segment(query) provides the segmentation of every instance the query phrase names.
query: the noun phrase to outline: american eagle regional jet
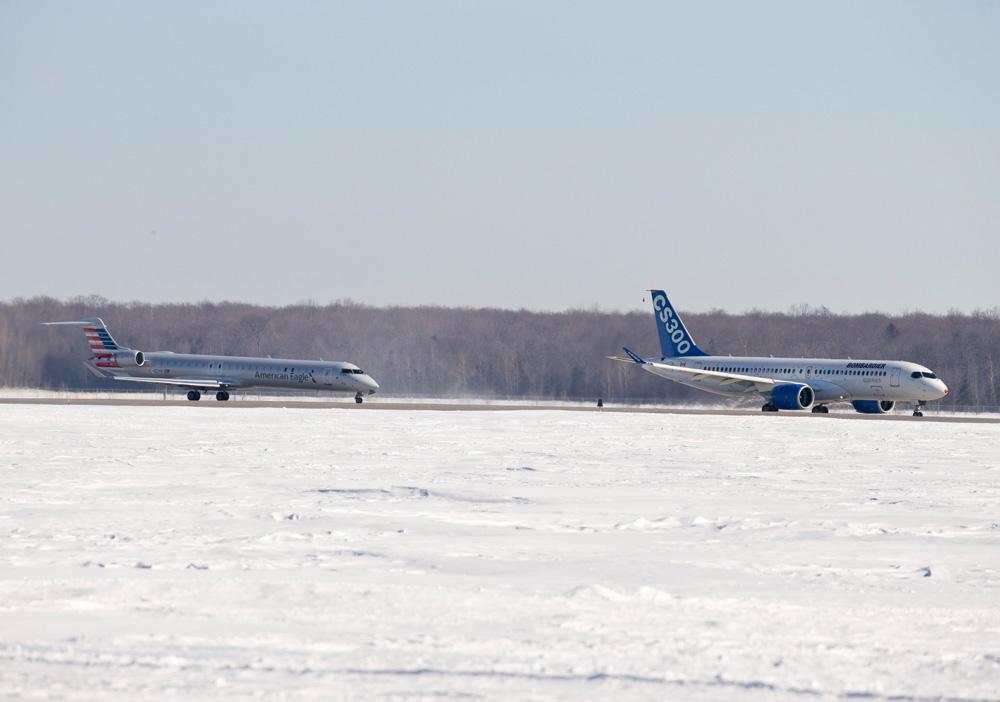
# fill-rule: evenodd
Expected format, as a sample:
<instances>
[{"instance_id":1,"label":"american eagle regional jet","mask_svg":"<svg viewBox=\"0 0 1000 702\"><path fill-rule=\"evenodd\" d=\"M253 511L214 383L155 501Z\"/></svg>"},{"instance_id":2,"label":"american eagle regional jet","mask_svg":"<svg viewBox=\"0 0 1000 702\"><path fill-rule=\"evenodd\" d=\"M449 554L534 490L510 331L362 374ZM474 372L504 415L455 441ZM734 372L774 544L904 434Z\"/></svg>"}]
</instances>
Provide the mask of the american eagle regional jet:
<instances>
[{"instance_id":1,"label":"american eagle regional jet","mask_svg":"<svg viewBox=\"0 0 1000 702\"><path fill-rule=\"evenodd\" d=\"M313 390L354 393L356 402L360 404L365 394L373 394L380 387L369 375L352 363L175 353L170 351L146 352L119 346L112 337L101 318L87 318L77 321L43 323L49 325L68 325L82 327L93 355L84 362L85 367L97 377L131 382L188 387L187 400L199 401L203 392L214 390L218 401L228 401L230 390L263 387L287 390Z\"/></svg>"},{"instance_id":2,"label":"american eagle regional jet","mask_svg":"<svg viewBox=\"0 0 1000 702\"><path fill-rule=\"evenodd\" d=\"M730 397L763 397L762 411L807 410L817 413L827 413L829 403L850 402L856 411L865 414L883 414L893 410L896 402L915 402L913 416L923 416L921 409L928 400L940 399L948 394L948 388L929 368L907 361L870 361L866 360L712 356L697 346L663 290L652 290L651 294L661 351L660 358L643 358L628 348L623 349L629 358L609 357L616 361L633 362L646 371L687 386Z\"/></svg>"}]
</instances>

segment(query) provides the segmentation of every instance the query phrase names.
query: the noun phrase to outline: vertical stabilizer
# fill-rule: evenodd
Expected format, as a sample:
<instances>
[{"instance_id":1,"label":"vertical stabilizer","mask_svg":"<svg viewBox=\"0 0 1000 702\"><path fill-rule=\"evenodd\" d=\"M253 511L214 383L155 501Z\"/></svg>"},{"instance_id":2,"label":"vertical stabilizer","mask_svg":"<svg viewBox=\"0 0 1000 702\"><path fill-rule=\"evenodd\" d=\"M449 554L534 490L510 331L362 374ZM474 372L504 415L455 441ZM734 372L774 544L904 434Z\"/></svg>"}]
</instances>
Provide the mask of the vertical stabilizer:
<instances>
[{"instance_id":1,"label":"vertical stabilizer","mask_svg":"<svg viewBox=\"0 0 1000 702\"><path fill-rule=\"evenodd\" d=\"M699 356L709 355L697 346L663 290L651 290L654 313L660 344L662 356L668 358Z\"/></svg>"},{"instance_id":2,"label":"vertical stabilizer","mask_svg":"<svg viewBox=\"0 0 1000 702\"><path fill-rule=\"evenodd\" d=\"M97 361L96 365L104 367L118 367L114 360L115 353L123 349L117 343L111 335L102 319L96 318L85 318L77 321L61 322L46 322L45 325L65 325L82 327L93 357Z\"/></svg>"},{"instance_id":3,"label":"vertical stabilizer","mask_svg":"<svg viewBox=\"0 0 1000 702\"><path fill-rule=\"evenodd\" d=\"M121 348L115 341L101 318L87 318L80 321L86 324L84 327L84 332L91 349L96 357L100 353L111 353Z\"/></svg>"}]
</instances>

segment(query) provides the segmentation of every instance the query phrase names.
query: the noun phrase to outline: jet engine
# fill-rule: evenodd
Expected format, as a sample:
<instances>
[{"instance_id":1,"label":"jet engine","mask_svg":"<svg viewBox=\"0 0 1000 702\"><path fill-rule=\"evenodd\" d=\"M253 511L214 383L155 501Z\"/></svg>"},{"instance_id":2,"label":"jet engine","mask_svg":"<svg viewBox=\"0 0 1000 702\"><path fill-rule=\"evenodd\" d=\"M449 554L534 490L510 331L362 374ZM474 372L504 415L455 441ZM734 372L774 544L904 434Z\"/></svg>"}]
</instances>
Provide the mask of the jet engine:
<instances>
[{"instance_id":1,"label":"jet engine","mask_svg":"<svg viewBox=\"0 0 1000 702\"><path fill-rule=\"evenodd\" d=\"M851 402L856 412L867 414L883 414L892 411L896 402L888 400L860 400Z\"/></svg>"},{"instance_id":2,"label":"jet engine","mask_svg":"<svg viewBox=\"0 0 1000 702\"><path fill-rule=\"evenodd\" d=\"M780 410L800 410L809 409L813 404L815 397L815 393L809 385L797 383L789 383L776 386L772 393L771 404Z\"/></svg>"},{"instance_id":3,"label":"jet engine","mask_svg":"<svg viewBox=\"0 0 1000 702\"><path fill-rule=\"evenodd\" d=\"M114 358L117 364L122 367L136 367L143 366L145 362L145 358L142 351L125 350L127 351L120 351L114 354Z\"/></svg>"}]
</instances>

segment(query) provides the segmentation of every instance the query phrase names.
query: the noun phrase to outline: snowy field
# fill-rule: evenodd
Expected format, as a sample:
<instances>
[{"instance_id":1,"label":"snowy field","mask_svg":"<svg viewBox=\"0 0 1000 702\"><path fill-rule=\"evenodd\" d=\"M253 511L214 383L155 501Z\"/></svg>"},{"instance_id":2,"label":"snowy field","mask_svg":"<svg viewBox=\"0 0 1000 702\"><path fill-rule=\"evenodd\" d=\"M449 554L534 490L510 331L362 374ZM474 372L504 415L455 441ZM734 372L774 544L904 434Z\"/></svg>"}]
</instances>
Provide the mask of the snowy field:
<instances>
[{"instance_id":1,"label":"snowy field","mask_svg":"<svg viewBox=\"0 0 1000 702\"><path fill-rule=\"evenodd\" d=\"M129 391L113 392L101 390L86 391L74 390L52 390L37 388L0 388L0 402L6 399L19 400L61 400L74 401L107 400L186 401L187 388L169 388L154 392ZM428 397L390 394L380 391L377 395L366 397L365 402L369 404L398 403L437 405L457 403L470 406L507 407L542 407L551 408L594 407L597 399L579 400L557 400L546 398L487 399L461 396L447 397ZM349 393L313 392L280 392L272 390L247 389L232 392L230 403L248 401L271 401L277 405L286 400L297 403L310 402L325 404L336 403L354 405L354 395ZM609 402L609 406L636 408L707 409L759 409L760 402L739 403L707 395L698 402L679 403L635 402ZM213 402L212 393L207 393L203 401L207 404Z\"/></svg>"},{"instance_id":2,"label":"snowy field","mask_svg":"<svg viewBox=\"0 0 1000 702\"><path fill-rule=\"evenodd\" d=\"M0 697L73 700L200 699L350 700L1000 700L1000 425L862 421L772 416L700 416L532 411L493 412L353 411L346 409L233 409L0 405Z\"/></svg>"}]
</instances>

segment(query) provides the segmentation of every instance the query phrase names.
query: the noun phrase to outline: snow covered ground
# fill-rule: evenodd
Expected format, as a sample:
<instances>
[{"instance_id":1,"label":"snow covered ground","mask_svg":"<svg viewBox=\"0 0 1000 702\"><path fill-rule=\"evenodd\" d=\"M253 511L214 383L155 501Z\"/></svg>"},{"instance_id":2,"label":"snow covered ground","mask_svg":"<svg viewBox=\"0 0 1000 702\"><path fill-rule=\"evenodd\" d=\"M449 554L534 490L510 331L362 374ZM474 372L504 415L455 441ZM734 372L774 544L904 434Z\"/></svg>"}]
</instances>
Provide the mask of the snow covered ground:
<instances>
[{"instance_id":1,"label":"snow covered ground","mask_svg":"<svg viewBox=\"0 0 1000 702\"><path fill-rule=\"evenodd\" d=\"M0 697L78 700L192 699L543 700L1000 699L1000 425L807 419L772 416L701 416L530 411L492 412L352 411L348 409L238 409L0 405Z\"/></svg>"},{"instance_id":2,"label":"snow covered ground","mask_svg":"<svg viewBox=\"0 0 1000 702\"><path fill-rule=\"evenodd\" d=\"M160 401L166 399L176 401L186 401L187 388L166 388L159 391L126 391L114 392L99 390L88 391L72 390L52 390L37 388L14 388L0 387L0 400L65 400L69 401L92 400L139 400ZM369 404L398 403L437 405L442 404L460 404L472 406L505 407L525 407L529 406L550 408L571 407L594 407L597 399L579 400L558 400L547 398L488 399L471 397L426 397L403 395L394 395L381 392L364 400ZM232 392L230 402L255 401L273 401L276 405L284 401L328 403L354 404L354 396L348 393L314 392L280 392L273 390L247 389ZM733 401L706 394L704 400L694 403L608 402L615 407L695 409L715 410L740 408L758 410L760 402L738 404ZM211 402L212 393L208 393L205 400Z\"/></svg>"}]
</instances>

